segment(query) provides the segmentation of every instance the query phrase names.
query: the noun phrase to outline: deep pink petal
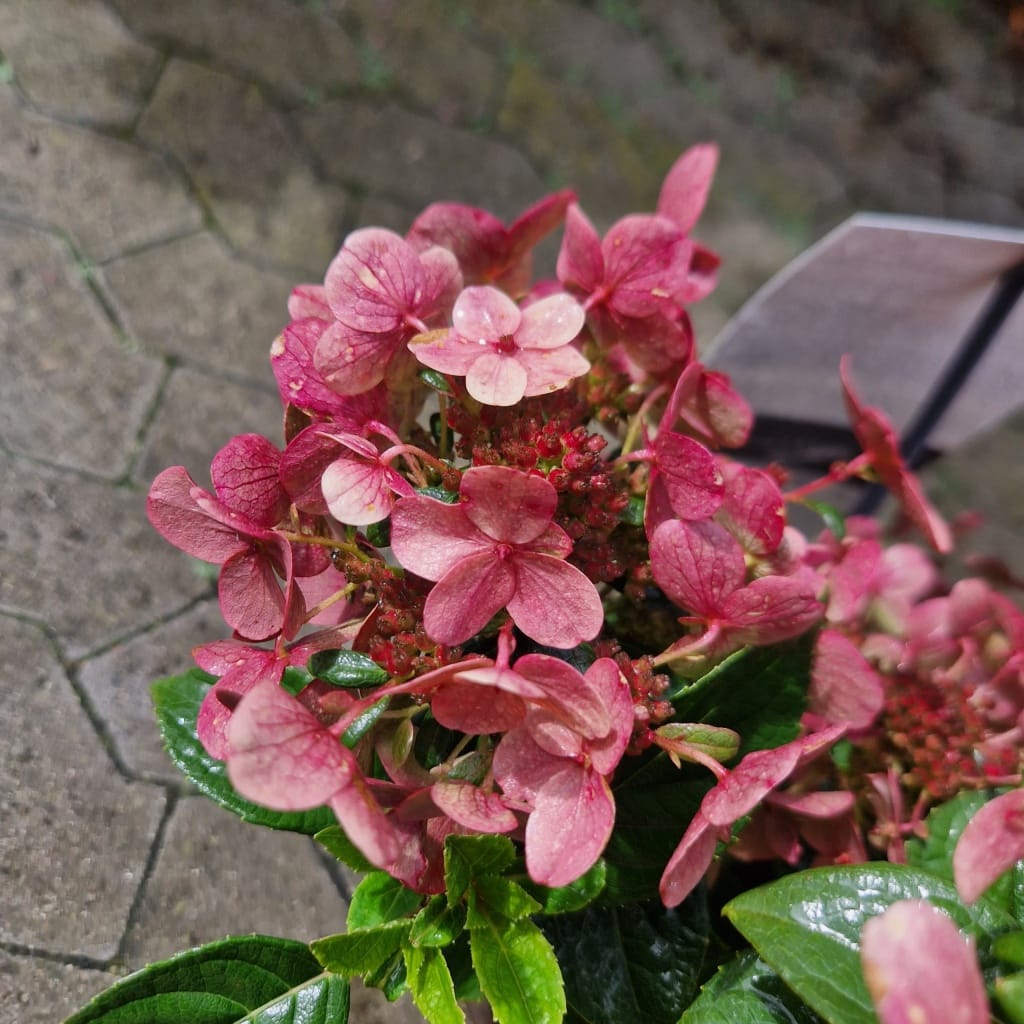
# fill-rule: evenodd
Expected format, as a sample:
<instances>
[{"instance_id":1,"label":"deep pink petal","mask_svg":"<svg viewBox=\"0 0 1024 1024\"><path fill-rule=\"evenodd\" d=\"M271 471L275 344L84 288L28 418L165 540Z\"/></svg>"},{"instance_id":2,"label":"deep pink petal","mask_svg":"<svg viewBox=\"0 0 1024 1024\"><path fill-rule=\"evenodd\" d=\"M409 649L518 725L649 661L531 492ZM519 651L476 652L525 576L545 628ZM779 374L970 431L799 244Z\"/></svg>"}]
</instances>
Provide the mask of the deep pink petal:
<instances>
[{"instance_id":1,"label":"deep pink petal","mask_svg":"<svg viewBox=\"0 0 1024 1024\"><path fill-rule=\"evenodd\" d=\"M824 608L817 598L815 588L809 580L801 576L783 576L771 575L759 578L729 595L722 607L722 618L737 642L762 645L775 643L802 635L823 617Z\"/></svg>"},{"instance_id":2,"label":"deep pink petal","mask_svg":"<svg viewBox=\"0 0 1024 1024\"><path fill-rule=\"evenodd\" d=\"M529 543L531 551L535 553L551 555L558 558L566 558L572 553L573 547L572 540L564 530L555 523L551 523L543 532Z\"/></svg>"},{"instance_id":3,"label":"deep pink petal","mask_svg":"<svg viewBox=\"0 0 1024 1024\"><path fill-rule=\"evenodd\" d=\"M508 561L499 560L489 552L460 559L431 590L424 607L424 626L429 636L437 642L452 646L463 643L486 626L492 617L510 602L516 587L516 575Z\"/></svg>"},{"instance_id":4,"label":"deep pink petal","mask_svg":"<svg viewBox=\"0 0 1024 1024\"><path fill-rule=\"evenodd\" d=\"M468 469L462 477L460 493L464 500L460 507L468 519L482 532L496 541L508 544L527 544L541 536L551 522L557 505L557 491L546 479L505 466L482 466Z\"/></svg>"},{"instance_id":5,"label":"deep pink petal","mask_svg":"<svg viewBox=\"0 0 1024 1024\"><path fill-rule=\"evenodd\" d=\"M583 375L589 371L591 363L570 344L557 349L539 350L523 349L516 353L516 360L526 373L526 384L523 397L532 397L563 389L572 380Z\"/></svg>"},{"instance_id":6,"label":"deep pink petal","mask_svg":"<svg viewBox=\"0 0 1024 1024\"><path fill-rule=\"evenodd\" d=\"M505 336L512 336L520 326L522 315L520 309L509 297L499 290L490 286L471 286L462 291L455 303L452 314L452 324L455 331L466 340L477 343L494 342Z\"/></svg>"},{"instance_id":7,"label":"deep pink petal","mask_svg":"<svg viewBox=\"0 0 1024 1024\"><path fill-rule=\"evenodd\" d=\"M614 319L616 339L625 351L627 358L644 373L675 378L682 366L692 358L694 350L694 337L692 324L688 316L672 309L672 316L656 313L640 318L623 316L617 313Z\"/></svg>"},{"instance_id":8,"label":"deep pink petal","mask_svg":"<svg viewBox=\"0 0 1024 1024\"><path fill-rule=\"evenodd\" d=\"M722 261L715 252L695 241L685 283L673 296L682 305L691 305L705 298L716 289L718 281L718 271Z\"/></svg>"},{"instance_id":9,"label":"deep pink petal","mask_svg":"<svg viewBox=\"0 0 1024 1024\"><path fill-rule=\"evenodd\" d=\"M602 658L595 661L587 671L585 677L588 687L598 695L605 708L609 723L608 734L589 743L591 762L595 770L604 776L610 776L620 761L631 738L634 721L634 707L630 689L613 660L609 658Z\"/></svg>"},{"instance_id":10,"label":"deep pink petal","mask_svg":"<svg viewBox=\"0 0 1024 1024\"><path fill-rule=\"evenodd\" d=\"M455 677L456 681L484 687L493 687L526 700L537 700L545 697L545 689L518 671L518 661L517 670L503 669L494 666L460 672ZM570 666L566 666L572 672L576 672Z\"/></svg>"},{"instance_id":11,"label":"deep pink petal","mask_svg":"<svg viewBox=\"0 0 1024 1024\"><path fill-rule=\"evenodd\" d=\"M523 212L508 228L509 250L509 260L516 260L525 255L545 237L564 221L569 204L575 201L575 193L568 188L558 192L547 195Z\"/></svg>"},{"instance_id":12,"label":"deep pink petal","mask_svg":"<svg viewBox=\"0 0 1024 1024\"><path fill-rule=\"evenodd\" d=\"M722 503L716 517L736 537L747 552L759 557L773 553L780 545L786 523L783 498L778 485L773 478L763 471L736 465L728 468L726 475L726 485Z\"/></svg>"},{"instance_id":13,"label":"deep pink petal","mask_svg":"<svg viewBox=\"0 0 1024 1024\"><path fill-rule=\"evenodd\" d=\"M984 982L971 939L961 933L950 917L926 901L897 901L880 915L868 920L862 930L860 952L866 983L882 1024L988 1024L990 1017Z\"/></svg>"},{"instance_id":14,"label":"deep pink petal","mask_svg":"<svg viewBox=\"0 0 1024 1024\"><path fill-rule=\"evenodd\" d=\"M204 495L208 501L216 501L197 486L182 466L165 469L153 480L147 499L147 515L154 528L169 542L191 556L219 564L244 547L247 543L239 538L237 530L215 518L196 499L197 494Z\"/></svg>"},{"instance_id":15,"label":"deep pink petal","mask_svg":"<svg viewBox=\"0 0 1024 1024\"><path fill-rule=\"evenodd\" d=\"M493 762L494 775L509 800L532 807L540 790L554 772L565 763L563 759L546 752L535 743L527 729L519 728L510 731L502 737L495 751Z\"/></svg>"},{"instance_id":16,"label":"deep pink petal","mask_svg":"<svg viewBox=\"0 0 1024 1024\"><path fill-rule=\"evenodd\" d=\"M553 887L567 885L589 870L601 855L611 835L615 814L615 805L609 786L602 776L573 762L564 762L540 790L526 826L525 837L527 872L536 883Z\"/></svg>"},{"instance_id":17,"label":"deep pink petal","mask_svg":"<svg viewBox=\"0 0 1024 1024\"><path fill-rule=\"evenodd\" d=\"M524 396L528 381L527 371L512 354L506 354L493 351L484 351L473 363L466 376L466 389L473 398L485 405L507 407L517 404Z\"/></svg>"},{"instance_id":18,"label":"deep pink petal","mask_svg":"<svg viewBox=\"0 0 1024 1024\"><path fill-rule=\"evenodd\" d=\"M689 234L705 206L717 165L719 152L717 145L710 143L701 143L688 148L675 162L664 179L657 205L657 212L674 221L684 234Z\"/></svg>"},{"instance_id":19,"label":"deep pink petal","mask_svg":"<svg viewBox=\"0 0 1024 1024\"><path fill-rule=\"evenodd\" d=\"M324 472L321 481L321 487L328 510L340 522L348 525L361 526L379 522L387 518L391 512L394 500L388 468L376 461L371 462L358 458L340 458L331 463Z\"/></svg>"},{"instance_id":20,"label":"deep pink petal","mask_svg":"<svg viewBox=\"0 0 1024 1024\"><path fill-rule=\"evenodd\" d=\"M605 275L604 260L599 237L592 224L575 202L567 208L564 234L557 260L557 277L563 284L574 286L588 294L595 292L601 286Z\"/></svg>"},{"instance_id":21,"label":"deep pink petal","mask_svg":"<svg viewBox=\"0 0 1024 1024\"><path fill-rule=\"evenodd\" d=\"M701 806L701 812L711 825L728 827L753 810L764 797L789 777L798 764L802 750L801 741L795 741L776 748L750 753L706 794Z\"/></svg>"},{"instance_id":22,"label":"deep pink petal","mask_svg":"<svg viewBox=\"0 0 1024 1024\"><path fill-rule=\"evenodd\" d=\"M584 754L584 741L582 736L565 722L560 716L543 709L531 709L526 721L526 725L534 742L544 751L559 758L580 759Z\"/></svg>"},{"instance_id":23,"label":"deep pink petal","mask_svg":"<svg viewBox=\"0 0 1024 1024\"><path fill-rule=\"evenodd\" d=\"M679 905L696 888L712 863L717 842L717 832L699 811L692 820L676 849L667 863L659 884L659 892L663 903L670 908Z\"/></svg>"},{"instance_id":24,"label":"deep pink petal","mask_svg":"<svg viewBox=\"0 0 1024 1024\"><path fill-rule=\"evenodd\" d=\"M514 335L516 344L521 348L536 349L553 349L566 345L575 339L584 326L585 316L582 306L567 293L559 293L531 304L522 311L522 323Z\"/></svg>"},{"instance_id":25,"label":"deep pink petal","mask_svg":"<svg viewBox=\"0 0 1024 1024\"><path fill-rule=\"evenodd\" d=\"M664 217L645 215L630 215L616 222L605 237L602 246L606 269L606 280L613 290L610 303L615 312L628 317L644 317L676 308L672 297L685 283L692 245L673 222Z\"/></svg>"},{"instance_id":26,"label":"deep pink petal","mask_svg":"<svg viewBox=\"0 0 1024 1024\"><path fill-rule=\"evenodd\" d=\"M462 286L462 275L455 255L446 248L434 246L418 254L423 276L422 290L416 306L410 311L422 319L429 320L437 314L450 310Z\"/></svg>"},{"instance_id":27,"label":"deep pink petal","mask_svg":"<svg viewBox=\"0 0 1024 1024\"><path fill-rule=\"evenodd\" d=\"M695 362L689 365L679 377L662 422L662 429L670 429L679 418L700 438L717 447L736 448L745 444L753 427L753 411L744 398L733 388L727 375L706 369L702 364Z\"/></svg>"},{"instance_id":28,"label":"deep pink petal","mask_svg":"<svg viewBox=\"0 0 1024 1024\"><path fill-rule=\"evenodd\" d=\"M825 628L816 641L808 698L810 711L829 722L847 722L853 730L868 728L874 722L881 710L884 700L884 691L881 679L853 642L838 631Z\"/></svg>"},{"instance_id":29,"label":"deep pink petal","mask_svg":"<svg viewBox=\"0 0 1024 1024\"><path fill-rule=\"evenodd\" d=\"M354 396L369 390L383 381L390 362L405 342L406 333L400 328L388 333L359 331L339 322L334 322L325 330L318 343L314 355L314 367L328 386L342 396Z\"/></svg>"},{"instance_id":30,"label":"deep pink petal","mask_svg":"<svg viewBox=\"0 0 1024 1024\"><path fill-rule=\"evenodd\" d=\"M444 780L435 784L431 790L431 796L439 809L465 827L479 833L502 833L511 831L518 827L519 822L515 814L507 808L498 794L488 793L469 783Z\"/></svg>"},{"instance_id":31,"label":"deep pink petal","mask_svg":"<svg viewBox=\"0 0 1024 1024\"><path fill-rule=\"evenodd\" d=\"M729 595L743 584L746 574L746 567L742 551L737 541L719 524L711 522L689 523L673 520L661 524L656 530L650 546L652 571L657 584L675 604L697 615L714 618L720 614Z\"/></svg>"},{"instance_id":32,"label":"deep pink petal","mask_svg":"<svg viewBox=\"0 0 1024 1024\"><path fill-rule=\"evenodd\" d=\"M518 659L514 666L517 673L534 685L540 694L533 702L555 713L580 736L591 738L606 736L612 728L613 722L609 712L605 682L602 677L595 685L589 669L586 676L559 658L542 654L529 654Z\"/></svg>"},{"instance_id":33,"label":"deep pink petal","mask_svg":"<svg viewBox=\"0 0 1024 1024\"><path fill-rule=\"evenodd\" d=\"M684 435L669 431L659 433L654 444L657 468L672 508L676 515L683 519L696 520L710 518L718 509L722 502L725 489L723 477L711 452L700 443Z\"/></svg>"},{"instance_id":34,"label":"deep pink petal","mask_svg":"<svg viewBox=\"0 0 1024 1024\"><path fill-rule=\"evenodd\" d=\"M336 417L344 414L345 400L327 385L322 374L314 366L314 352L321 337L332 321L311 317L290 322L271 346L270 355L271 363L282 404L291 404L306 410Z\"/></svg>"},{"instance_id":35,"label":"deep pink petal","mask_svg":"<svg viewBox=\"0 0 1024 1024\"><path fill-rule=\"evenodd\" d=\"M1015 789L988 802L971 818L961 835L954 852L953 867L957 888L962 900L967 903L973 903L1003 874L1019 860L1024 858L1024 789Z\"/></svg>"},{"instance_id":36,"label":"deep pink petal","mask_svg":"<svg viewBox=\"0 0 1024 1024\"><path fill-rule=\"evenodd\" d=\"M291 500L298 508L320 516L328 511L320 484L324 472L330 464L337 459L343 446L317 424L303 430L290 441L283 454L280 471L281 480Z\"/></svg>"},{"instance_id":37,"label":"deep pink petal","mask_svg":"<svg viewBox=\"0 0 1024 1024\"><path fill-rule=\"evenodd\" d=\"M454 254L468 284L479 284L490 280L495 269L505 263L507 247L506 229L498 219L485 210L456 203L443 202L431 204L414 220L407 237L414 248L421 251L432 245L445 247Z\"/></svg>"},{"instance_id":38,"label":"deep pink petal","mask_svg":"<svg viewBox=\"0 0 1024 1024\"><path fill-rule=\"evenodd\" d=\"M266 528L275 526L287 512L290 501L281 484L279 473L281 458L281 451L263 436L256 434L245 434L234 437L216 453L211 464L211 476L218 498L230 509Z\"/></svg>"},{"instance_id":39,"label":"deep pink petal","mask_svg":"<svg viewBox=\"0 0 1024 1024\"><path fill-rule=\"evenodd\" d=\"M435 719L447 728L454 729L467 734L480 735L505 732L519 725L527 712L522 698L509 693L469 683L461 684L455 681L436 691L431 700L431 712Z\"/></svg>"},{"instance_id":40,"label":"deep pink petal","mask_svg":"<svg viewBox=\"0 0 1024 1024\"><path fill-rule=\"evenodd\" d=\"M219 577L218 592L221 610L225 620L240 636L257 641L266 639L282 631L285 621L285 596L278 581L271 559L261 550L246 547L230 557L223 563Z\"/></svg>"},{"instance_id":41,"label":"deep pink petal","mask_svg":"<svg viewBox=\"0 0 1024 1024\"><path fill-rule=\"evenodd\" d=\"M579 570L566 562L548 555L523 552L514 557L516 582L514 595L507 603L508 610L519 629L538 643L557 648L568 649L595 638L603 625L604 615L600 597L593 583Z\"/></svg>"},{"instance_id":42,"label":"deep pink petal","mask_svg":"<svg viewBox=\"0 0 1024 1024\"><path fill-rule=\"evenodd\" d=\"M322 805L351 784L357 770L354 757L302 704L274 683L263 683L250 691L236 709L228 730L229 749L228 774L235 789L246 798L276 810L291 811L311 809Z\"/></svg>"},{"instance_id":43,"label":"deep pink petal","mask_svg":"<svg viewBox=\"0 0 1024 1024\"><path fill-rule=\"evenodd\" d=\"M401 498L394 506L391 522L391 547L399 563L406 569L428 580L439 580L455 564L465 558L493 551L494 541L477 529L467 517L460 505L450 505L431 498L415 495Z\"/></svg>"}]
</instances>

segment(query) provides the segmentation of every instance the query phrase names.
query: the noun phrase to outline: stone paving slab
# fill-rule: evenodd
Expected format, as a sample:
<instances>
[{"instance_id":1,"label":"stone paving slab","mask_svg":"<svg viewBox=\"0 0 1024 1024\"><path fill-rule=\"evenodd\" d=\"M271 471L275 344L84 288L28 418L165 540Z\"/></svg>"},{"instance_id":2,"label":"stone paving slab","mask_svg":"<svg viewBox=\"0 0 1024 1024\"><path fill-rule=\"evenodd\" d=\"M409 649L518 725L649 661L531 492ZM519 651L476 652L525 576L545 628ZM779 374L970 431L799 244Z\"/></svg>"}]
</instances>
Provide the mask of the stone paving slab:
<instances>
[{"instance_id":1,"label":"stone paving slab","mask_svg":"<svg viewBox=\"0 0 1024 1024\"><path fill-rule=\"evenodd\" d=\"M0 211L21 216L68 233L84 257L99 262L134 248L198 228L202 213L184 189L182 180L158 156L135 145L82 128L67 126L34 114L19 106L12 86L0 86Z\"/></svg>"},{"instance_id":2,"label":"stone paving slab","mask_svg":"<svg viewBox=\"0 0 1024 1024\"><path fill-rule=\"evenodd\" d=\"M0 664L0 686L6 698L0 706L0 731L6 739L0 748L0 877L4 894L31 893L31 899L8 900L0 920L0 940L28 948L106 960L117 953L164 806L164 794L155 788L121 780L39 629L0 615L0 636L4 650L19 653Z\"/></svg>"},{"instance_id":3,"label":"stone paving slab","mask_svg":"<svg viewBox=\"0 0 1024 1024\"><path fill-rule=\"evenodd\" d=\"M0 38L4 54L17 70L18 82L38 110L71 120L123 127L129 126L140 112L163 59L157 50L138 41L100 0L6 0L0 7Z\"/></svg>"},{"instance_id":4,"label":"stone paving slab","mask_svg":"<svg viewBox=\"0 0 1024 1024\"><path fill-rule=\"evenodd\" d=\"M79 1009L95 995L115 982L117 976L100 971L83 968L35 957L12 955L0 950L0 1024L52 1024Z\"/></svg>"},{"instance_id":5,"label":"stone paving slab","mask_svg":"<svg viewBox=\"0 0 1024 1024\"><path fill-rule=\"evenodd\" d=\"M63 241L24 226L0 221L0 279L7 285L0 293L0 348L4 353L4 372L0 379L0 439L10 451L114 480L125 474L139 434L166 373L163 363L130 350L121 342ZM83 386L84 363L104 382L102 387Z\"/></svg>"},{"instance_id":6,"label":"stone paving slab","mask_svg":"<svg viewBox=\"0 0 1024 1024\"><path fill-rule=\"evenodd\" d=\"M318 181L295 145L282 116L266 103L258 88L224 73L174 58L165 69L155 93L138 126L138 137L160 151L173 155L186 170L196 192L207 205L231 242L254 258L312 272L322 271L339 246L348 199L342 188Z\"/></svg>"}]
</instances>

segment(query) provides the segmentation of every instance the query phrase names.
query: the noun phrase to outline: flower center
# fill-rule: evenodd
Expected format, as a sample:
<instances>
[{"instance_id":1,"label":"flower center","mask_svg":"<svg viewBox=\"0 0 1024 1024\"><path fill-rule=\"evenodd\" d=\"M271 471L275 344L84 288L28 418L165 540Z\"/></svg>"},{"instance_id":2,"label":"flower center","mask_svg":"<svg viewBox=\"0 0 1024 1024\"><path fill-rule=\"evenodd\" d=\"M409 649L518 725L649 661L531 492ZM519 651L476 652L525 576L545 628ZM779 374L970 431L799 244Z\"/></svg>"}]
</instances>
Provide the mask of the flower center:
<instances>
[{"instance_id":1,"label":"flower center","mask_svg":"<svg viewBox=\"0 0 1024 1024\"><path fill-rule=\"evenodd\" d=\"M510 354L517 351L518 347L512 335L503 335L494 343L494 348L498 353L505 354Z\"/></svg>"}]
</instances>

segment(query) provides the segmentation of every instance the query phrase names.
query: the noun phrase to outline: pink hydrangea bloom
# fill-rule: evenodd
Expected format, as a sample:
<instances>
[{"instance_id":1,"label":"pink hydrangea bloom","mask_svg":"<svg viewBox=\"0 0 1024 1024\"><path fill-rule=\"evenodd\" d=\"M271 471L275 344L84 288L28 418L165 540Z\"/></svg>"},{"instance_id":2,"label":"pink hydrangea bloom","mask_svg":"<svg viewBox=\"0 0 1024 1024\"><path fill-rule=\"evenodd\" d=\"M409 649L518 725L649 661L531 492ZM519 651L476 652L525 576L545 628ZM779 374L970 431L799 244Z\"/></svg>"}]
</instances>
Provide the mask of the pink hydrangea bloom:
<instances>
[{"instance_id":1,"label":"pink hydrangea bloom","mask_svg":"<svg viewBox=\"0 0 1024 1024\"><path fill-rule=\"evenodd\" d=\"M885 912L868 920L861 932L860 954L866 983L882 1024L923 1024L935 1021L944 1024L989 1024L990 1014L983 977L975 955L973 939L961 933L950 917L928 902L921 900L905 900L893 903Z\"/></svg>"},{"instance_id":2,"label":"pink hydrangea bloom","mask_svg":"<svg viewBox=\"0 0 1024 1024\"><path fill-rule=\"evenodd\" d=\"M521 309L504 293L490 286L476 286L464 289L454 304L452 330L418 336L408 346L419 362L441 372L465 377L468 394L485 405L513 406L523 398L558 390L590 368L590 362L571 345L584 325L584 312L575 300L561 292Z\"/></svg>"},{"instance_id":3,"label":"pink hydrangea bloom","mask_svg":"<svg viewBox=\"0 0 1024 1024\"><path fill-rule=\"evenodd\" d=\"M966 904L976 902L987 889L1019 860L1024 859L1024 789L1015 789L991 800L978 810L965 827L956 845L953 860L954 877L959 894Z\"/></svg>"},{"instance_id":4,"label":"pink hydrangea bloom","mask_svg":"<svg viewBox=\"0 0 1024 1024\"><path fill-rule=\"evenodd\" d=\"M579 570L565 561L573 546L566 532L552 522L558 494L548 481L504 466L472 467L463 475L459 503L451 505L418 495L399 499L391 516L391 544L395 556L404 568L435 583L424 607L424 625L434 640L451 645L462 643L481 630L496 613L506 607L517 627L539 643L567 649L594 638L603 624L603 606L593 583Z\"/></svg>"}]
</instances>

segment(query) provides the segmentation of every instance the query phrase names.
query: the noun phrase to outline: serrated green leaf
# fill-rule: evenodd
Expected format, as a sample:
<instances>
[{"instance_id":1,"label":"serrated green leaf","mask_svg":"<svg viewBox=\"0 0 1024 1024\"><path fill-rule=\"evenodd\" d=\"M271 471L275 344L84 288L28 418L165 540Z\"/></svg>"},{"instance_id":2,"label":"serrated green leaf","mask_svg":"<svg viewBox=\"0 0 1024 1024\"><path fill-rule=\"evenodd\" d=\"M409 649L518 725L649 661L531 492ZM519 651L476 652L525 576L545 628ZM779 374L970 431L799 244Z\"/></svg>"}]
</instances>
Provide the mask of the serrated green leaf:
<instances>
[{"instance_id":1,"label":"serrated green leaf","mask_svg":"<svg viewBox=\"0 0 1024 1024\"><path fill-rule=\"evenodd\" d=\"M372 928L342 933L316 940L309 945L310 949L325 969L349 977L356 975L369 975L381 968L398 952L411 927L411 920L389 922Z\"/></svg>"},{"instance_id":2,"label":"serrated green leaf","mask_svg":"<svg viewBox=\"0 0 1024 1024\"><path fill-rule=\"evenodd\" d=\"M196 721L202 701L216 677L192 668L184 674L159 680L152 685L151 690L155 711L168 754L179 769L202 793L243 820L268 827L311 835L334 823L336 817L327 807L303 812L276 812L247 801L234 790L227 776L225 764L210 757L196 736Z\"/></svg>"},{"instance_id":3,"label":"serrated green leaf","mask_svg":"<svg viewBox=\"0 0 1024 1024\"><path fill-rule=\"evenodd\" d=\"M316 833L313 838L327 850L330 854L353 870L359 872L370 872L376 869L365 857L351 841L340 826L332 825Z\"/></svg>"},{"instance_id":4,"label":"serrated green leaf","mask_svg":"<svg viewBox=\"0 0 1024 1024\"><path fill-rule=\"evenodd\" d=\"M1010 1024L1024 1024L1024 972L996 979L994 990L996 1001L1008 1020Z\"/></svg>"},{"instance_id":5,"label":"serrated green leaf","mask_svg":"<svg viewBox=\"0 0 1024 1024\"><path fill-rule=\"evenodd\" d=\"M466 923L466 908L460 904L450 908L443 894L433 897L415 918L409 936L409 943L414 946L437 948L448 946L462 933Z\"/></svg>"},{"instance_id":6,"label":"serrated green leaf","mask_svg":"<svg viewBox=\"0 0 1024 1024\"><path fill-rule=\"evenodd\" d=\"M527 881L523 885L529 893L541 903L541 912L548 915L571 913L581 910L599 897L605 886L607 873L605 861L601 858L585 874L568 885L557 888L550 888Z\"/></svg>"},{"instance_id":7,"label":"serrated green leaf","mask_svg":"<svg viewBox=\"0 0 1024 1024\"><path fill-rule=\"evenodd\" d=\"M460 902L466 893L472 880L487 874L499 874L515 860L515 848L508 838L498 835L449 835L445 841L444 857L446 888L449 905L454 906Z\"/></svg>"},{"instance_id":8,"label":"serrated green leaf","mask_svg":"<svg viewBox=\"0 0 1024 1024\"><path fill-rule=\"evenodd\" d=\"M1012 916L983 899L968 909L961 904L952 881L909 866L883 863L814 868L784 877L768 885L744 893L727 904L723 912L760 955L811 1008L833 1024L863 1024L874 1013L862 974L859 953L860 934L865 922L900 899L926 899L947 913L961 929L975 936L983 968L992 963L991 948L995 936L1017 928Z\"/></svg>"},{"instance_id":9,"label":"serrated green leaf","mask_svg":"<svg viewBox=\"0 0 1024 1024\"><path fill-rule=\"evenodd\" d=\"M703 886L676 909L667 909L658 901L613 908L590 906L582 912L541 919L541 927L553 946L564 977L567 1003L579 1017L593 1024L618 1024L623 1021L643 1021L652 1024L673 1024L696 996L711 932Z\"/></svg>"},{"instance_id":10,"label":"serrated green leaf","mask_svg":"<svg viewBox=\"0 0 1024 1024\"><path fill-rule=\"evenodd\" d=\"M392 1002L398 999L407 990L406 979L406 966L401 950L397 950L375 970L364 976L363 980L366 985L380 989L388 1000Z\"/></svg>"},{"instance_id":11,"label":"serrated green leaf","mask_svg":"<svg viewBox=\"0 0 1024 1024\"><path fill-rule=\"evenodd\" d=\"M299 1019L310 1024L345 1024L349 1016L349 987L346 979L326 974L303 943L263 936L246 936L218 941L148 966L117 983L67 1020L64 1024L270 1024Z\"/></svg>"},{"instance_id":12,"label":"serrated green leaf","mask_svg":"<svg viewBox=\"0 0 1024 1024\"><path fill-rule=\"evenodd\" d=\"M744 951L733 961L722 967L703 987L700 995L690 1006L679 1020L679 1024L820 1024L821 1018L795 996L775 973L753 951Z\"/></svg>"},{"instance_id":13,"label":"serrated green leaf","mask_svg":"<svg viewBox=\"0 0 1024 1024\"><path fill-rule=\"evenodd\" d=\"M352 721L341 737L342 742L349 748L353 748L376 724L389 706L391 700L390 696L385 696L373 704Z\"/></svg>"},{"instance_id":14,"label":"serrated green leaf","mask_svg":"<svg viewBox=\"0 0 1024 1024\"><path fill-rule=\"evenodd\" d=\"M407 981L413 1002L430 1024L464 1024L465 1017L457 1002L453 981L446 961L440 950L435 948L409 946L402 951L405 959Z\"/></svg>"},{"instance_id":15,"label":"serrated green leaf","mask_svg":"<svg viewBox=\"0 0 1024 1024\"><path fill-rule=\"evenodd\" d=\"M407 888L400 882L383 871L374 871L364 877L353 893L350 902L346 922L349 932L368 928L407 917L419 908L423 901L423 896Z\"/></svg>"},{"instance_id":16,"label":"serrated green leaf","mask_svg":"<svg viewBox=\"0 0 1024 1024\"><path fill-rule=\"evenodd\" d=\"M456 995L459 1000L465 1002L482 1002L484 997L479 985L479 981L473 967L470 949L468 931L463 931L452 944L442 950L454 982Z\"/></svg>"},{"instance_id":17,"label":"serrated green leaf","mask_svg":"<svg viewBox=\"0 0 1024 1024\"><path fill-rule=\"evenodd\" d=\"M508 879L490 875L484 875L474 879L469 888L469 897L466 924L467 928L487 927L489 920L498 915L509 920L517 920L535 914L541 910L541 904L527 893L520 885Z\"/></svg>"},{"instance_id":18,"label":"serrated green leaf","mask_svg":"<svg viewBox=\"0 0 1024 1024\"><path fill-rule=\"evenodd\" d=\"M390 678L389 673L366 655L352 650L341 649L320 651L314 654L308 662L309 671L317 678L325 680L335 686L348 688L377 686L385 682Z\"/></svg>"},{"instance_id":19,"label":"serrated green leaf","mask_svg":"<svg viewBox=\"0 0 1024 1024\"><path fill-rule=\"evenodd\" d=\"M527 918L511 922L501 917L494 917L470 932L470 945L473 965L482 991L490 1004L496 1021L500 1024L560 1024L566 1009L565 995L558 963L551 945L534 923Z\"/></svg>"}]
</instances>

